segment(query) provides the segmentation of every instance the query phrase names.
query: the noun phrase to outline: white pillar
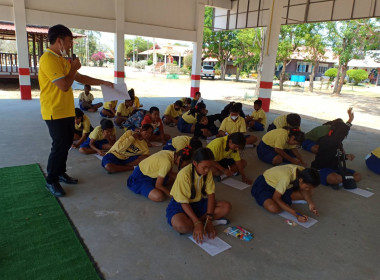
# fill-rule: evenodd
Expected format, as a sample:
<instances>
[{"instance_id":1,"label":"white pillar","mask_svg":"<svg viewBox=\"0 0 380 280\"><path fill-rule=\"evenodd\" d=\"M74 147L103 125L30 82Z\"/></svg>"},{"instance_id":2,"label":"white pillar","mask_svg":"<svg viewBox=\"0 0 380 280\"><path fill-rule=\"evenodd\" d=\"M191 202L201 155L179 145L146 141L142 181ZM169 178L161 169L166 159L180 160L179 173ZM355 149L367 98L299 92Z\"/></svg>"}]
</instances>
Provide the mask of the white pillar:
<instances>
[{"instance_id":1,"label":"white pillar","mask_svg":"<svg viewBox=\"0 0 380 280\"><path fill-rule=\"evenodd\" d=\"M282 8L284 5L284 0L275 0L270 10L269 15L269 21L268 25L266 29L265 38L265 42L262 50L263 54L263 65L261 78L259 92L259 99L262 100L263 105L262 106L263 110L267 112L269 111L271 95L273 83L273 79L278 46L281 24Z\"/></svg>"},{"instance_id":2,"label":"white pillar","mask_svg":"<svg viewBox=\"0 0 380 280\"><path fill-rule=\"evenodd\" d=\"M115 0L115 6L116 22L114 40L115 55L114 64L114 82L117 84L123 83L125 78L124 65L124 27L125 21L124 14L125 16L124 10L125 12L124 5L124 0Z\"/></svg>"},{"instance_id":3,"label":"white pillar","mask_svg":"<svg viewBox=\"0 0 380 280\"><path fill-rule=\"evenodd\" d=\"M192 65L191 86L190 97L194 97L196 92L198 92L200 88L200 78L201 64L202 54L203 38L204 16L204 5L198 3L196 11L196 33L197 41L193 43Z\"/></svg>"},{"instance_id":4,"label":"white pillar","mask_svg":"<svg viewBox=\"0 0 380 280\"><path fill-rule=\"evenodd\" d=\"M31 100L31 83L30 76L29 59L28 44L26 26L26 21L25 4L24 0L13 0L13 7L15 28L16 34L17 54L18 60L19 80L21 96L21 100Z\"/></svg>"},{"instance_id":5,"label":"white pillar","mask_svg":"<svg viewBox=\"0 0 380 280\"><path fill-rule=\"evenodd\" d=\"M179 53L179 63L178 64L180 69L181 67L181 53Z\"/></svg>"}]
</instances>

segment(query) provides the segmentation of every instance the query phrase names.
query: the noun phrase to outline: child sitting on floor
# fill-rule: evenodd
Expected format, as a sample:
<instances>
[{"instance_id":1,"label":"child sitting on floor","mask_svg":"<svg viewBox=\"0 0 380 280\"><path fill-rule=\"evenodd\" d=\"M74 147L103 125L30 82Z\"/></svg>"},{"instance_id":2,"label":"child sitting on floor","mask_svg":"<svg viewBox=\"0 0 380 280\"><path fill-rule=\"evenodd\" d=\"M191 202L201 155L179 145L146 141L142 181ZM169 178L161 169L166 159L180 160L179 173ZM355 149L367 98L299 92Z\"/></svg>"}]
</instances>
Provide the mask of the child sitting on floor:
<instances>
[{"instance_id":1,"label":"child sitting on floor","mask_svg":"<svg viewBox=\"0 0 380 280\"><path fill-rule=\"evenodd\" d=\"M95 128L90 134L88 138L80 146L79 152L83 154L91 154L96 153L101 156L104 156L105 154L114 144L116 140L116 130L112 121L103 118L100 122L100 126L95 127Z\"/></svg>"},{"instance_id":2,"label":"child sitting on floor","mask_svg":"<svg viewBox=\"0 0 380 280\"><path fill-rule=\"evenodd\" d=\"M191 98L189 98L183 97L185 98L181 98L181 100L183 104L182 108L181 109L183 113L188 112L186 111L190 110L191 104L191 100L192 102Z\"/></svg>"},{"instance_id":3,"label":"child sitting on floor","mask_svg":"<svg viewBox=\"0 0 380 280\"><path fill-rule=\"evenodd\" d=\"M267 132L271 131L271 130L285 127L299 129L300 127L301 122L301 118L298 114L292 113L291 114L285 115L281 115L274 119L273 123L268 126Z\"/></svg>"},{"instance_id":4,"label":"child sitting on floor","mask_svg":"<svg viewBox=\"0 0 380 280\"><path fill-rule=\"evenodd\" d=\"M182 109L183 104L181 100L177 100L175 103L168 105L162 118L163 122L168 125L173 127L177 125L179 117L182 115L181 107Z\"/></svg>"},{"instance_id":5,"label":"child sitting on floor","mask_svg":"<svg viewBox=\"0 0 380 280\"><path fill-rule=\"evenodd\" d=\"M134 101L132 106L134 110L138 110L139 108L143 107L143 104L141 104L139 99L135 94L135 92L133 88L129 90L128 89L128 93L130 97L132 96L134 97Z\"/></svg>"},{"instance_id":6,"label":"child sitting on floor","mask_svg":"<svg viewBox=\"0 0 380 280\"><path fill-rule=\"evenodd\" d=\"M369 169L375 173L380 175L380 147L377 148L371 152L371 153L366 159L366 164Z\"/></svg>"},{"instance_id":7,"label":"child sitting on floor","mask_svg":"<svg viewBox=\"0 0 380 280\"><path fill-rule=\"evenodd\" d=\"M220 122L222 122L225 118L229 117L230 113L230 110L232 106L235 106L240 109L239 114L242 118L245 118L246 116L242 109L243 107L242 103L238 102L232 101L224 107L220 114Z\"/></svg>"},{"instance_id":8,"label":"child sitting on floor","mask_svg":"<svg viewBox=\"0 0 380 280\"><path fill-rule=\"evenodd\" d=\"M120 172L133 170L134 166L138 165L141 161L149 156L149 149L147 143L151 136L153 131L153 127L149 124L144 124L138 133L130 130L126 131L111 148L107 154L103 157L102 162L102 166L110 173Z\"/></svg>"},{"instance_id":9,"label":"child sitting on floor","mask_svg":"<svg viewBox=\"0 0 380 280\"><path fill-rule=\"evenodd\" d=\"M126 122L129 117L133 114L134 110L133 106L134 100L135 97L132 95L130 95L131 100L126 100L118 106L116 114L114 121L115 125L119 127L122 127L123 123Z\"/></svg>"},{"instance_id":10,"label":"child sitting on floor","mask_svg":"<svg viewBox=\"0 0 380 280\"><path fill-rule=\"evenodd\" d=\"M182 115L183 116L179 118L177 125L177 127L180 132L187 133L194 133L195 127L196 121L197 123L197 118L198 114L208 115L207 114L206 105L203 103L199 103L198 105Z\"/></svg>"},{"instance_id":11,"label":"child sitting on floor","mask_svg":"<svg viewBox=\"0 0 380 280\"><path fill-rule=\"evenodd\" d=\"M100 114L102 117L110 118L114 118L116 114L116 107L118 102L116 99L115 101L111 101L107 102L106 101L103 105L102 111L101 109Z\"/></svg>"},{"instance_id":12,"label":"child sitting on floor","mask_svg":"<svg viewBox=\"0 0 380 280\"><path fill-rule=\"evenodd\" d=\"M284 162L307 166L297 149L297 145L301 145L304 140L304 133L296 129L286 129L284 128L276 129L268 132L264 135L257 148L257 154L259 159L267 163L275 166L283 163Z\"/></svg>"},{"instance_id":13,"label":"child sitting on floor","mask_svg":"<svg viewBox=\"0 0 380 280\"><path fill-rule=\"evenodd\" d=\"M142 122L140 123L143 125L148 123L152 125L153 127L153 133L150 140L153 141L160 141L164 145L166 144L166 140L167 141L172 137L169 135L164 133L164 128L160 115L159 109L156 107L151 107L148 114L146 114ZM150 147L152 146L150 142L147 143Z\"/></svg>"},{"instance_id":14,"label":"child sitting on floor","mask_svg":"<svg viewBox=\"0 0 380 280\"><path fill-rule=\"evenodd\" d=\"M247 165L247 161L240 158L240 154L239 150L243 150L246 143L246 139L242 133L236 132L224 137L213 139L207 146L213 153L215 161L212 171L218 182L224 177L228 177L233 175L237 176L241 173L242 181L250 185L252 182L245 174L244 169Z\"/></svg>"},{"instance_id":15,"label":"child sitting on floor","mask_svg":"<svg viewBox=\"0 0 380 280\"><path fill-rule=\"evenodd\" d=\"M197 137L183 136L177 136L167 141L167 143L163 146L163 150L179 151L188 146L190 146L194 151L202 147L202 143Z\"/></svg>"},{"instance_id":16,"label":"child sitting on floor","mask_svg":"<svg viewBox=\"0 0 380 280\"><path fill-rule=\"evenodd\" d=\"M283 211L286 211L296 217L299 222L305 222L309 219L306 215L300 214L291 208L292 201L297 200L306 200L309 206L309 210L315 215L319 215L315 205L312 199L312 190L320 184L320 178L317 170L310 168L306 168L296 165L288 164L285 165L274 167L267 170L257 178L252 187L251 192L252 196L256 199L257 203L271 213L279 213Z\"/></svg>"},{"instance_id":17,"label":"child sitting on floor","mask_svg":"<svg viewBox=\"0 0 380 280\"><path fill-rule=\"evenodd\" d=\"M83 111L96 112L102 105L103 107L103 103L99 102L101 103L92 104L93 99L94 101L94 97L91 92L90 94L91 86L89 85L85 85L84 88L84 92L81 92L78 98L79 99L79 103L80 109L85 110Z\"/></svg>"},{"instance_id":18,"label":"child sitting on floor","mask_svg":"<svg viewBox=\"0 0 380 280\"><path fill-rule=\"evenodd\" d=\"M218 129L213 122L209 121L209 117L205 115L201 114L198 114L197 118L197 122L195 125L194 136L204 139L205 139L212 136L216 136L218 133Z\"/></svg>"},{"instance_id":19,"label":"child sitting on floor","mask_svg":"<svg viewBox=\"0 0 380 280\"><path fill-rule=\"evenodd\" d=\"M248 127L255 131L264 131L266 125L267 117L266 119L266 114L262 108L262 101L257 99L254 103L254 111L253 111L251 116L247 116L246 118L246 122Z\"/></svg>"},{"instance_id":20,"label":"child sitting on floor","mask_svg":"<svg viewBox=\"0 0 380 280\"><path fill-rule=\"evenodd\" d=\"M191 102L190 109L196 108L194 107L200 103L203 103L203 100L201 96L201 94L198 90L198 92L196 92L194 97L192 101Z\"/></svg>"},{"instance_id":21,"label":"child sitting on floor","mask_svg":"<svg viewBox=\"0 0 380 280\"><path fill-rule=\"evenodd\" d=\"M195 152L192 163L183 168L178 174L172 188L170 193L173 197L170 202L166 210L166 214L167 222L178 232L184 234L189 233L193 233L193 238L198 243L202 243L205 234L210 238L215 238L216 233L212 221L226 216L231 210L231 204L226 201L216 201L215 196L215 186L211 169L214 163L214 157L212 151L207 148L201 148Z\"/></svg>"},{"instance_id":22,"label":"child sitting on floor","mask_svg":"<svg viewBox=\"0 0 380 280\"><path fill-rule=\"evenodd\" d=\"M90 120L83 112L83 111L78 108L75 108L75 126L73 142L72 147L75 148L79 148L80 146L88 137L93 128L91 125Z\"/></svg>"},{"instance_id":23,"label":"child sitting on floor","mask_svg":"<svg viewBox=\"0 0 380 280\"><path fill-rule=\"evenodd\" d=\"M246 131L246 124L244 118L239 115L241 111L240 105L234 104L230 107L230 113L229 117L225 118L222 123L219 129L219 131L217 137L223 137L230 134L237 132L245 133ZM246 144L248 145L252 145L256 142L258 138L256 136L252 135L246 135Z\"/></svg>"},{"instance_id":24,"label":"child sitting on floor","mask_svg":"<svg viewBox=\"0 0 380 280\"><path fill-rule=\"evenodd\" d=\"M153 201L158 202L164 201L166 197L170 197L170 189L164 185L170 185L178 173L173 170L174 165L177 165L179 170L191 162L192 152L191 148L187 147L178 152L162 150L141 161L139 165L134 170L127 180L127 187L132 191L137 194L143 195Z\"/></svg>"}]
</instances>

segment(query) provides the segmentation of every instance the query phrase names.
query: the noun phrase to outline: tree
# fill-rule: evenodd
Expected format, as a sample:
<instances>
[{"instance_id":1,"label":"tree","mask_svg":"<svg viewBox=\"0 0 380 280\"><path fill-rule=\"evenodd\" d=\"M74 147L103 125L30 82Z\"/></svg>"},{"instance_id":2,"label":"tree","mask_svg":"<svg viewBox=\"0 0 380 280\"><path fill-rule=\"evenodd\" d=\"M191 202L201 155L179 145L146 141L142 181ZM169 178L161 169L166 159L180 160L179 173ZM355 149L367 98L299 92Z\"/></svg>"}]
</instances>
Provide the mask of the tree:
<instances>
[{"instance_id":1,"label":"tree","mask_svg":"<svg viewBox=\"0 0 380 280\"><path fill-rule=\"evenodd\" d=\"M184 59L184 67L188 67L186 68L190 69L192 68L192 54L189 54L185 56Z\"/></svg>"},{"instance_id":2,"label":"tree","mask_svg":"<svg viewBox=\"0 0 380 280\"><path fill-rule=\"evenodd\" d=\"M347 71L347 74L350 79L354 80L355 83L353 84L358 85L358 83L368 78L368 74L365 70L361 69L352 69Z\"/></svg>"},{"instance_id":3,"label":"tree","mask_svg":"<svg viewBox=\"0 0 380 280\"><path fill-rule=\"evenodd\" d=\"M96 31L88 31L81 29L71 29L73 33L76 33L85 35L88 37L83 38L75 39L76 43L75 41L73 48L73 52L84 61L87 66L91 56L95 53L99 51L104 51L108 49L108 48L101 44L100 41L101 33ZM88 53L86 52L86 48L88 48Z\"/></svg>"},{"instance_id":4,"label":"tree","mask_svg":"<svg viewBox=\"0 0 380 280\"><path fill-rule=\"evenodd\" d=\"M324 76L326 76L330 78L330 81L333 81L335 77L336 77L338 73L338 69L336 68L329 68L331 69L326 70L324 74Z\"/></svg>"},{"instance_id":5,"label":"tree","mask_svg":"<svg viewBox=\"0 0 380 280\"><path fill-rule=\"evenodd\" d=\"M135 54L135 58L137 58L139 52L142 52L147 50L153 47L153 43L149 41L144 39L141 37L137 36L136 38L132 39L127 39L124 41L125 49L125 57L131 59L133 58L133 54Z\"/></svg>"}]
</instances>

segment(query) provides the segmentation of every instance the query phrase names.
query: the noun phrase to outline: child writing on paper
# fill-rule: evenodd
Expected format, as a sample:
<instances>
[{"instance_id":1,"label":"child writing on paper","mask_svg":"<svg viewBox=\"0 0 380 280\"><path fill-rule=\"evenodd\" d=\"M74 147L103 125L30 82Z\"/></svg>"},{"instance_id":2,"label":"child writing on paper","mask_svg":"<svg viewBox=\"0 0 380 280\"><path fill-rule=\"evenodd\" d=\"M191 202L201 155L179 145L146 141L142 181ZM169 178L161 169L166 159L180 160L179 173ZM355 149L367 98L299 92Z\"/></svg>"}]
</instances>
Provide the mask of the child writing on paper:
<instances>
[{"instance_id":1,"label":"child writing on paper","mask_svg":"<svg viewBox=\"0 0 380 280\"><path fill-rule=\"evenodd\" d=\"M241 111L240 105L234 104L230 107L230 113L229 117L226 117L221 124L217 137L223 137L230 134L237 132L245 133L246 131L246 123L244 118L239 115ZM256 136L252 135L245 135L247 145L252 145L256 142L258 138Z\"/></svg>"},{"instance_id":2,"label":"child writing on paper","mask_svg":"<svg viewBox=\"0 0 380 280\"><path fill-rule=\"evenodd\" d=\"M91 91L91 86L89 85L85 85L84 88L84 92L81 92L78 98L79 100L80 109L85 110L83 111L96 112L102 105L103 107L103 103L100 102L100 103L93 104L92 101L94 100L94 96L91 94L90 89Z\"/></svg>"},{"instance_id":3,"label":"child writing on paper","mask_svg":"<svg viewBox=\"0 0 380 280\"><path fill-rule=\"evenodd\" d=\"M190 110L191 104L191 100L192 102L191 98L189 98L183 97L185 98L181 98L181 100L183 103L183 105L181 109L183 113L188 112L186 111Z\"/></svg>"},{"instance_id":4,"label":"child writing on paper","mask_svg":"<svg viewBox=\"0 0 380 280\"><path fill-rule=\"evenodd\" d=\"M73 142L72 147L75 148L79 148L82 143L88 138L88 136L93 129L91 125L90 120L83 112L83 111L78 108L75 108L75 126Z\"/></svg>"},{"instance_id":5,"label":"child writing on paper","mask_svg":"<svg viewBox=\"0 0 380 280\"><path fill-rule=\"evenodd\" d=\"M187 147L178 152L163 150L158 152L143 160L134 170L127 180L127 187L133 192L144 196L155 202L160 202L164 201L166 197L170 197L170 190L167 186L173 182L177 172L172 170L175 164L177 165L179 170L191 162L192 152L193 150L189 147Z\"/></svg>"},{"instance_id":6,"label":"child writing on paper","mask_svg":"<svg viewBox=\"0 0 380 280\"><path fill-rule=\"evenodd\" d=\"M163 146L163 150L179 151L188 146L190 146L194 151L202 147L202 143L197 137L193 137L182 135L184 136L177 136L167 141L167 143Z\"/></svg>"},{"instance_id":7,"label":"child writing on paper","mask_svg":"<svg viewBox=\"0 0 380 280\"><path fill-rule=\"evenodd\" d=\"M266 114L262 108L262 101L257 99L254 103L254 110L251 116L247 116L246 118L246 122L248 127L255 131L264 131L266 124Z\"/></svg>"},{"instance_id":8,"label":"child writing on paper","mask_svg":"<svg viewBox=\"0 0 380 280\"><path fill-rule=\"evenodd\" d=\"M101 111L100 110L100 115L103 117L110 118L114 118L116 114L116 108L118 101L116 100L113 101L105 102Z\"/></svg>"},{"instance_id":9,"label":"child writing on paper","mask_svg":"<svg viewBox=\"0 0 380 280\"><path fill-rule=\"evenodd\" d=\"M300 127L301 122L301 118L298 114L292 113L291 114L285 115L281 115L274 119L273 123L268 126L267 132L271 131L271 130L285 127L299 129Z\"/></svg>"},{"instance_id":10,"label":"child writing on paper","mask_svg":"<svg viewBox=\"0 0 380 280\"><path fill-rule=\"evenodd\" d=\"M127 130L118 140L112 147L107 154L103 157L102 161L102 165L109 173L113 173L133 170L135 166L139 164L143 160L149 156L149 149L147 143L152 134L153 128L150 124L145 124L147 125L143 125L139 132L135 132L131 130Z\"/></svg>"},{"instance_id":11,"label":"child writing on paper","mask_svg":"<svg viewBox=\"0 0 380 280\"><path fill-rule=\"evenodd\" d=\"M215 229L212 222L215 219L219 219L225 217L231 210L231 204L226 201L216 201L215 196L215 186L211 169L214 163L214 157L212 151L207 148L201 148L195 152L192 163L180 170L177 176L170 193L172 198L166 210L166 214L167 222L178 232L184 234L189 233L193 233L193 238L198 243L202 243L205 234L210 238L215 238Z\"/></svg>"},{"instance_id":12,"label":"child writing on paper","mask_svg":"<svg viewBox=\"0 0 380 280\"><path fill-rule=\"evenodd\" d=\"M257 148L257 154L259 159L267 163L275 166L283 163L284 162L307 166L297 149L297 145L301 145L304 140L304 133L298 129L289 129L281 128L279 129L275 129L268 132L264 135Z\"/></svg>"},{"instance_id":13,"label":"child writing on paper","mask_svg":"<svg viewBox=\"0 0 380 280\"><path fill-rule=\"evenodd\" d=\"M134 95L130 95L131 100L126 100L118 106L116 114L114 121L115 125L119 127L122 127L123 123L127 121L129 117L133 114L134 110L133 106L134 100Z\"/></svg>"},{"instance_id":14,"label":"child writing on paper","mask_svg":"<svg viewBox=\"0 0 380 280\"><path fill-rule=\"evenodd\" d=\"M195 125L194 136L204 139L208 137L215 136L218 134L218 129L212 121L210 121L210 117L207 116L202 114L198 114L197 117L197 122Z\"/></svg>"},{"instance_id":15,"label":"child writing on paper","mask_svg":"<svg viewBox=\"0 0 380 280\"><path fill-rule=\"evenodd\" d=\"M138 110L139 108L143 107L143 104L141 104L139 99L135 94L135 92L133 88L132 87L129 91L128 89L128 93L130 97L134 96L134 101L132 106L134 110Z\"/></svg>"},{"instance_id":16,"label":"child writing on paper","mask_svg":"<svg viewBox=\"0 0 380 280\"><path fill-rule=\"evenodd\" d=\"M288 164L285 165L274 167L267 170L257 178L252 187L251 192L257 203L271 213L279 213L284 210L296 217L299 222L305 222L309 219L306 215L300 214L291 208L292 200L306 200L309 206L309 210L316 215L319 215L316 207L312 199L313 189L320 184L320 179L318 171L315 169L302 167L297 165Z\"/></svg>"},{"instance_id":17,"label":"child writing on paper","mask_svg":"<svg viewBox=\"0 0 380 280\"><path fill-rule=\"evenodd\" d=\"M247 165L247 161L240 158L239 150L243 150L246 143L246 139L242 133L237 132L227 136L215 139L210 142L207 146L213 153L215 161L212 171L217 180L220 181L223 174L228 177L233 175L237 176L240 172L243 183L251 184L252 182L245 174L244 169Z\"/></svg>"},{"instance_id":18,"label":"child writing on paper","mask_svg":"<svg viewBox=\"0 0 380 280\"><path fill-rule=\"evenodd\" d=\"M168 125L173 127L177 125L179 117L182 115L182 111L181 109L183 105L182 101L181 100L177 100L175 103L168 105L162 118L163 122Z\"/></svg>"},{"instance_id":19,"label":"child writing on paper","mask_svg":"<svg viewBox=\"0 0 380 280\"><path fill-rule=\"evenodd\" d=\"M195 127L196 121L197 123L197 118L198 114L200 114L207 115L208 111L206 109L206 105L203 103L199 103L199 104L182 115L183 116L179 118L177 125L178 130L181 132L186 133L194 133Z\"/></svg>"},{"instance_id":20,"label":"child writing on paper","mask_svg":"<svg viewBox=\"0 0 380 280\"><path fill-rule=\"evenodd\" d=\"M83 154L91 154L96 153L101 156L104 156L105 154L114 144L116 140L116 130L112 121L103 118L100 122L100 126L95 127L95 128L90 134L88 138L80 146L79 152Z\"/></svg>"},{"instance_id":21,"label":"child writing on paper","mask_svg":"<svg viewBox=\"0 0 380 280\"><path fill-rule=\"evenodd\" d=\"M167 141L172 137L169 135L164 133L164 126L162 121L160 117L160 113L158 108L156 107L151 107L148 114L147 113L141 123L142 125L147 124L151 124L153 127L153 133L150 139L150 141L160 141L164 145L166 144L166 140ZM147 146L151 147L152 145L149 141Z\"/></svg>"}]
</instances>

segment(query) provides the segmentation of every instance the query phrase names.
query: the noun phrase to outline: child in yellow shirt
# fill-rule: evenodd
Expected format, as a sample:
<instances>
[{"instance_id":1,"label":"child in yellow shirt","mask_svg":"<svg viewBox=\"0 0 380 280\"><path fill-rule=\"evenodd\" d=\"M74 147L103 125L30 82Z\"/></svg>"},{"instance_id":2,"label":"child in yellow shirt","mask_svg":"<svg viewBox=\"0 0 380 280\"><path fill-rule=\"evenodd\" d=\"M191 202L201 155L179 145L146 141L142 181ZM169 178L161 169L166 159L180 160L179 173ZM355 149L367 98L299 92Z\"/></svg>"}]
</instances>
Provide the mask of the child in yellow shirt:
<instances>
[{"instance_id":1,"label":"child in yellow shirt","mask_svg":"<svg viewBox=\"0 0 380 280\"><path fill-rule=\"evenodd\" d=\"M83 111L78 108L75 108L75 127L73 141L72 147L75 148L79 148L80 146L88 137L93 128L91 125L90 119L83 113Z\"/></svg>"},{"instance_id":2,"label":"child in yellow shirt","mask_svg":"<svg viewBox=\"0 0 380 280\"><path fill-rule=\"evenodd\" d=\"M271 130L285 127L299 129L300 127L301 122L301 118L298 114L294 113L290 113L292 114L282 115L281 115L275 118L273 122L273 123L268 126L267 132L271 131Z\"/></svg>"},{"instance_id":3,"label":"child in yellow shirt","mask_svg":"<svg viewBox=\"0 0 380 280\"><path fill-rule=\"evenodd\" d=\"M291 208L292 200L306 200L309 206L309 210L315 215L319 215L315 205L312 199L312 190L320 184L320 178L318 170L311 168L306 168L288 163L287 165L277 166L267 170L257 178L252 187L251 192L252 196L256 199L257 203L271 213L279 213L283 211L286 211L296 217L299 222L305 222L309 219L306 215L300 214Z\"/></svg>"},{"instance_id":4,"label":"child in yellow shirt","mask_svg":"<svg viewBox=\"0 0 380 280\"><path fill-rule=\"evenodd\" d=\"M183 104L181 100L177 100L175 103L168 105L164 113L164 115L162 118L163 122L168 125L173 127L177 125L179 117L182 115L181 107L182 109Z\"/></svg>"},{"instance_id":5,"label":"child in yellow shirt","mask_svg":"<svg viewBox=\"0 0 380 280\"><path fill-rule=\"evenodd\" d=\"M257 99L254 103L254 111L253 111L251 116L247 116L246 118L246 122L248 127L255 131L264 131L266 124L266 114L262 108L262 101Z\"/></svg>"},{"instance_id":6,"label":"child in yellow shirt","mask_svg":"<svg viewBox=\"0 0 380 280\"><path fill-rule=\"evenodd\" d=\"M182 135L184 136L177 136L167 141L162 150L166 150L177 151L177 152L188 146L190 146L194 151L202 147L202 143L197 137L193 137Z\"/></svg>"},{"instance_id":7,"label":"child in yellow shirt","mask_svg":"<svg viewBox=\"0 0 380 280\"><path fill-rule=\"evenodd\" d=\"M130 100L126 100L118 106L116 114L114 121L115 125L119 127L122 126L125 121L133 114L134 110L133 106L134 100L134 96L132 95L130 95L131 99Z\"/></svg>"},{"instance_id":8,"label":"child in yellow shirt","mask_svg":"<svg viewBox=\"0 0 380 280\"><path fill-rule=\"evenodd\" d=\"M371 152L371 153L366 159L366 164L369 169L377 174L379 174L380 176L380 147L377 148Z\"/></svg>"},{"instance_id":9,"label":"child in yellow shirt","mask_svg":"<svg viewBox=\"0 0 380 280\"><path fill-rule=\"evenodd\" d=\"M102 105L103 107L103 103L100 102L100 103L93 104L92 101L94 100L94 96L91 94L90 89L91 91L91 86L89 85L85 85L84 88L84 92L81 92L78 98L79 100L80 109L85 110L83 111L96 112Z\"/></svg>"},{"instance_id":10,"label":"child in yellow shirt","mask_svg":"<svg viewBox=\"0 0 380 280\"><path fill-rule=\"evenodd\" d=\"M170 181L173 182L177 173L171 169L177 164L179 170L184 166L190 163L193 150L187 147L178 152L162 150L141 161L139 165L134 170L127 180L127 187L132 191L137 194L143 195L153 201L158 202L164 201L166 197L170 197L170 189L164 185L170 185Z\"/></svg>"},{"instance_id":11,"label":"child in yellow shirt","mask_svg":"<svg viewBox=\"0 0 380 280\"><path fill-rule=\"evenodd\" d=\"M118 101L116 100L113 101L105 102L101 111L100 110L100 114L102 117L109 118L114 118L116 114L116 108Z\"/></svg>"},{"instance_id":12,"label":"child in yellow shirt","mask_svg":"<svg viewBox=\"0 0 380 280\"><path fill-rule=\"evenodd\" d=\"M206 106L205 104L201 102L196 105L196 106L185 113L179 119L177 125L177 127L180 132L187 133L194 133L195 127L196 121L197 123L197 118L198 114L208 115L207 114Z\"/></svg>"},{"instance_id":13,"label":"child in yellow shirt","mask_svg":"<svg viewBox=\"0 0 380 280\"><path fill-rule=\"evenodd\" d=\"M180 170L177 176L170 193L172 198L166 210L166 214L167 222L178 232L183 234L192 233L194 238L198 243L202 243L205 234L210 238L215 238L216 232L212 222L215 219L219 219L226 216L231 210L231 204L226 201L216 201L215 196L215 185L213 180L212 169L214 162L214 156L211 150L207 148L200 148L194 154L192 163Z\"/></svg>"},{"instance_id":14,"label":"child in yellow shirt","mask_svg":"<svg viewBox=\"0 0 380 280\"><path fill-rule=\"evenodd\" d=\"M149 150L147 142L151 136L153 131L153 127L149 124L142 126L139 132L135 132L131 130L127 130L116 142L102 159L102 165L109 173L113 173L126 171L130 171L143 160L149 156Z\"/></svg>"},{"instance_id":15,"label":"child in yellow shirt","mask_svg":"<svg viewBox=\"0 0 380 280\"><path fill-rule=\"evenodd\" d=\"M116 138L116 130L112 121L103 118L100 122L100 126L95 127L95 128L90 134L88 138L80 146L79 152L83 154L91 154L96 153L101 156L104 156L106 152L114 145Z\"/></svg>"}]
</instances>

